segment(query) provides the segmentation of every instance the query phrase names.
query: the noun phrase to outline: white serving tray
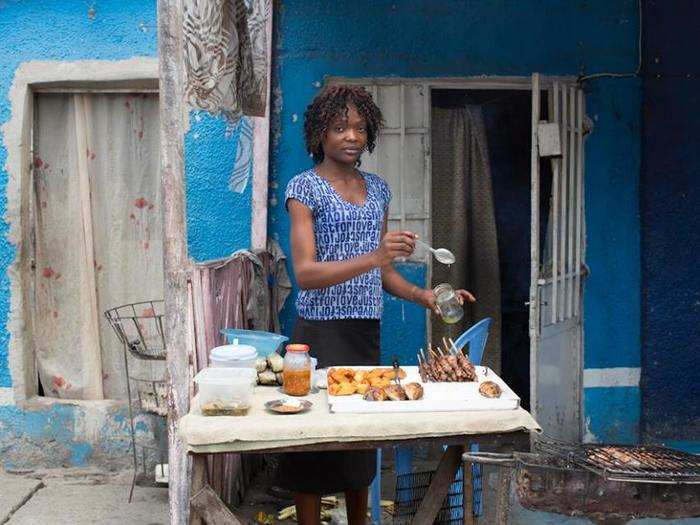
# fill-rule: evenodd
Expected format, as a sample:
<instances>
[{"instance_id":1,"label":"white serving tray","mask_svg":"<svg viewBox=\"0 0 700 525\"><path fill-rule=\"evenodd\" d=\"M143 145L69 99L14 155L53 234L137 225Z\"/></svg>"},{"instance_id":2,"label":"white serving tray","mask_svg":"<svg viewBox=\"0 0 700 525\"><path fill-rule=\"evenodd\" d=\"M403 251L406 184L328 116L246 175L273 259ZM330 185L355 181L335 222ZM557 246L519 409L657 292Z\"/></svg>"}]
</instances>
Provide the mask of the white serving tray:
<instances>
[{"instance_id":1,"label":"white serving tray","mask_svg":"<svg viewBox=\"0 0 700 525\"><path fill-rule=\"evenodd\" d=\"M520 404L520 399L500 377L487 367L477 366L476 370L478 382L444 383L421 382L417 366L401 366L408 376L401 383L416 382L421 383L424 389L424 395L422 399L414 401L366 401L358 394L347 396L338 396L328 395L328 401L331 412L336 413L380 413L403 412L437 412L507 410L512 410L518 408ZM498 398L487 398L478 393L479 383L489 380L495 382L502 388L502 395ZM371 369L377 367L347 367L355 369Z\"/></svg>"}]
</instances>

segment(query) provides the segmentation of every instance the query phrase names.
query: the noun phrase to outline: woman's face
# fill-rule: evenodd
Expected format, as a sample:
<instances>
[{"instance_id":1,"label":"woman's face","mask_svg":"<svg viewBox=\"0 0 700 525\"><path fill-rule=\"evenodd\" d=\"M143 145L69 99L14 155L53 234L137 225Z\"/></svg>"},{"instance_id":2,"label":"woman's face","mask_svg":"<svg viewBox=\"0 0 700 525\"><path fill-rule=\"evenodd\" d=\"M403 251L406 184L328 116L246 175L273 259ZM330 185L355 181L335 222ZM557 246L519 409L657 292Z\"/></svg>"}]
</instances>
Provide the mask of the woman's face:
<instances>
[{"instance_id":1,"label":"woman's face","mask_svg":"<svg viewBox=\"0 0 700 525\"><path fill-rule=\"evenodd\" d=\"M367 144L367 132L365 119L361 117L354 105L347 105L347 116L340 116L332 122L326 132L322 141L324 156L329 158L339 163L355 165L358 161Z\"/></svg>"}]
</instances>

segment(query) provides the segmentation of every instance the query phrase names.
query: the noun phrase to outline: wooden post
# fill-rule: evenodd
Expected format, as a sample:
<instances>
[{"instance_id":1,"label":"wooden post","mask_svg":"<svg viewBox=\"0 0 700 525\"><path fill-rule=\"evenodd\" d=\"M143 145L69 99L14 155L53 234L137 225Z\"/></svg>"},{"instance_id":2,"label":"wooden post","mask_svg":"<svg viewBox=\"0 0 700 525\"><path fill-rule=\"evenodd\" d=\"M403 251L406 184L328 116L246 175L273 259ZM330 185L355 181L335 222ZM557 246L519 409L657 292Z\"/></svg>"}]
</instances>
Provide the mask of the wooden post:
<instances>
[{"instance_id":1,"label":"wooden post","mask_svg":"<svg viewBox=\"0 0 700 525\"><path fill-rule=\"evenodd\" d=\"M433 523L440 509L452 483L462 460L463 445L449 445L443 455L426 493L410 525L417 525Z\"/></svg>"},{"instance_id":2,"label":"wooden post","mask_svg":"<svg viewBox=\"0 0 700 525\"><path fill-rule=\"evenodd\" d=\"M158 0L157 8L158 20L158 48L160 87L159 91L160 119L160 160L163 218L163 249L165 280L164 294L165 304L165 332L167 355L168 440L169 450L169 512L171 525L186 525L188 521L189 505L189 491L188 460L183 444L177 436L177 422L189 410L188 385L188 343L187 254L184 206L184 141L183 118L184 113L183 72L182 8L181 0Z\"/></svg>"}]
</instances>

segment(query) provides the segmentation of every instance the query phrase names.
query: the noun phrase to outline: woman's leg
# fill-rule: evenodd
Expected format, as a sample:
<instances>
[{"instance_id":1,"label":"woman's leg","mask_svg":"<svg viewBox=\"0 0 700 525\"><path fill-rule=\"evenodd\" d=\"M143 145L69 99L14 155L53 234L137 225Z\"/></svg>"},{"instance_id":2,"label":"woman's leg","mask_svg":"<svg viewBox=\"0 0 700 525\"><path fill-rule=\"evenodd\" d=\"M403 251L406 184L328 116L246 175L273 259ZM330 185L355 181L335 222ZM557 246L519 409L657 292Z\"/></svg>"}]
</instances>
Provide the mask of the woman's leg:
<instances>
[{"instance_id":1,"label":"woman's leg","mask_svg":"<svg viewBox=\"0 0 700 525\"><path fill-rule=\"evenodd\" d=\"M321 501L321 495L316 493L305 493L295 492L294 497L297 515L297 522L301 525L320 525Z\"/></svg>"},{"instance_id":2,"label":"woman's leg","mask_svg":"<svg viewBox=\"0 0 700 525\"><path fill-rule=\"evenodd\" d=\"M368 496L368 487L358 490L346 490L345 495L348 521L348 525L365 525L366 521Z\"/></svg>"}]
</instances>

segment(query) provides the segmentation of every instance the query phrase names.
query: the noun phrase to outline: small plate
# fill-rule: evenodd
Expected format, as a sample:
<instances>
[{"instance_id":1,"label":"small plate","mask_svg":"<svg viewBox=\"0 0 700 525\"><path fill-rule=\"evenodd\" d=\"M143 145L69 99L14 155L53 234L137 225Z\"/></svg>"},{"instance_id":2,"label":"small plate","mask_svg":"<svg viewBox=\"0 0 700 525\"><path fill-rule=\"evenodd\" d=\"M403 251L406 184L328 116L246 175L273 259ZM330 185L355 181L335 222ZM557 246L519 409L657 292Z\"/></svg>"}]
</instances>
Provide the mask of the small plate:
<instances>
[{"instance_id":1,"label":"small plate","mask_svg":"<svg viewBox=\"0 0 700 525\"><path fill-rule=\"evenodd\" d=\"M301 407L293 407L283 404L283 400L279 399L277 400L272 400L265 403L265 407L269 410L279 414L294 414L303 412L309 409L313 404L309 401L305 400L301 400Z\"/></svg>"}]
</instances>

